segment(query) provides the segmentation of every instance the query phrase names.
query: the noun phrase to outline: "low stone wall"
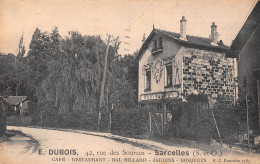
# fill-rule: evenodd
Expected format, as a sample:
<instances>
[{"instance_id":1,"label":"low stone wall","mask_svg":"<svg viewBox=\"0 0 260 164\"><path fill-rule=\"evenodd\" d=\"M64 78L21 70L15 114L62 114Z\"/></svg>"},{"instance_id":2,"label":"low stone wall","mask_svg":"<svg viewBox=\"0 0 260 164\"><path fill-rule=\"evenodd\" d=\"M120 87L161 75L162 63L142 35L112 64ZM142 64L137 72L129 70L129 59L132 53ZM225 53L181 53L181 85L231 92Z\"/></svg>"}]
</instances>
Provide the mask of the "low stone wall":
<instances>
[{"instance_id":1,"label":"low stone wall","mask_svg":"<svg viewBox=\"0 0 260 164\"><path fill-rule=\"evenodd\" d=\"M32 119L32 117L30 116L10 116L8 117L7 118L7 125L10 126L26 126L31 125Z\"/></svg>"}]
</instances>

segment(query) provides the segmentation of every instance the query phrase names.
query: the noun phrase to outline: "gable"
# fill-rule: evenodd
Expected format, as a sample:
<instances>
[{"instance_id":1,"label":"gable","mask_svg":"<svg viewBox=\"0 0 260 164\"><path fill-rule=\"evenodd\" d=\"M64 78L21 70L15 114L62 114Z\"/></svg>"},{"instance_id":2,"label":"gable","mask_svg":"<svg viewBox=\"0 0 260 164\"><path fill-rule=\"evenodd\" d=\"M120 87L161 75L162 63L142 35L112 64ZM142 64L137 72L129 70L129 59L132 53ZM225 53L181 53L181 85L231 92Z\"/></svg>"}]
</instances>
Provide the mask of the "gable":
<instances>
[{"instance_id":1,"label":"gable","mask_svg":"<svg viewBox=\"0 0 260 164\"><path fill-rule=\"evenodd\" d=\"M160 33L155 32L151 35L150 35L149 39L145 40L148 42L144 43L145 47L143 47L142 52L139 57L139 61L144 60L148 62L148 63L153 61L159 58L163 60L168 58L173 57L177 54L181 47L176 41ZM154 42L157 42L157 46L155 49L154 46ZM159 43L160 41L162 45L160 46ZM146 56L145 59L143 59L144 55ZM158 47L162 47L160 48Z\"/></svg>"}]
</instances>

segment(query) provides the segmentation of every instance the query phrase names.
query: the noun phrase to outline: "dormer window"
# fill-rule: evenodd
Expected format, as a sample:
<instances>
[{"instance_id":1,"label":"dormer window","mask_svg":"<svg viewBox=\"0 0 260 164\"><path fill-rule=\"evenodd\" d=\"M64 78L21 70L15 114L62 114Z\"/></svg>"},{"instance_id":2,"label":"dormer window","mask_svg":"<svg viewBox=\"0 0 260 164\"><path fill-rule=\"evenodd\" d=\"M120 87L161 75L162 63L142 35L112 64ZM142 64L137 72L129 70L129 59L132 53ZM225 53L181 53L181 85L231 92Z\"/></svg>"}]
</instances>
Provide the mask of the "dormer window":
<instances>
[{"instance_id":1,"label":"dormer window","mask_svg":"<svg viewBox=\"0 0 260 164\"><path fill-rule=\"evenodd\" d=\"M162 37L159 38L155 40L153 40L153 45L152 54L155 55L163 52L162 41Z\"/></svg>"}]
</instances>

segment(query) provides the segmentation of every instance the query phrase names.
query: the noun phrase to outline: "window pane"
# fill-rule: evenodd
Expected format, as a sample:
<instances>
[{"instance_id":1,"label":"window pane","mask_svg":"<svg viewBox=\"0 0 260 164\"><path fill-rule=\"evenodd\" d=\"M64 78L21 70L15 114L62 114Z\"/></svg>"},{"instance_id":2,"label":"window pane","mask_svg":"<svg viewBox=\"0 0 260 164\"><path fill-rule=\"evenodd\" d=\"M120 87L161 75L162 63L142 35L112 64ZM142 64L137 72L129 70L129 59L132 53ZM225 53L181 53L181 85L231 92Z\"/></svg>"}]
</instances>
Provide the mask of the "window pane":
<instances>
[{"instance_id":1,"label":"window pane","mask_svg":"<svg viewBox=\"0 0 260 164\"><path fill-rule=\"evenodd\" d=\"M166 66L167 76L167 86L171 86L172 84L172 65L171 64Z\"/></svg>"},{"instance_id":2,"label":"window pane","mask_svg":"<svg viewBox=\"0 0 260 164\"><path fill-rule=\"evenodd\" d=\"M146 71L146 89L150 89L151 85L151 70L149 69L147 70Z\"/></svg>"}]
</instances>

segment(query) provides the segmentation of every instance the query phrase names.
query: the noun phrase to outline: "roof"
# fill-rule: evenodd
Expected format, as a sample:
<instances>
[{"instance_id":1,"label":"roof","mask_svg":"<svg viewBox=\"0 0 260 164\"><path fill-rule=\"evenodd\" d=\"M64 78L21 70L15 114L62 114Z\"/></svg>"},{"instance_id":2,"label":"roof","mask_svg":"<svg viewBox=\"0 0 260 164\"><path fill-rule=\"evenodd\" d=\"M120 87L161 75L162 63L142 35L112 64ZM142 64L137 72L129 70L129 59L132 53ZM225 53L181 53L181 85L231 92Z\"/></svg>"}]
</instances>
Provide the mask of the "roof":
<instances>
[{"instance_id":1,"label":"roof","mask_svg":"<svg viewBox=\"0 0 260 164\"><path fill-rule=\"evenodd\" d=\"M181 40L180 37L180 33L177 33L154 28L146 40L143 44L139 51L138 56L137 54L137 59L139 59L142 54L146 48L147 48L149 43L154 35L155 34L163 35L164 37L175 40L178 43L176 44L180 44L184 46L197 48L198 49L203 49L215 51L220 52L227 52L227 51L229 47L225 45L221 42L218 43L218 46L215 46L211 44L212 40L208 38L201 37L189 35L186 36L187 40Z\"/></svg>"},{"instance_id":2,"label":"roof","mask_svg":"<svg viewBox=\"0 0 260 164\"><path fill-rule=\"evenodd\" d=\"M27 98L27 96L10 96L7 98L7 102L12 105L17 105L21 102L25 101Z\"/></svg>"},{"instance_id":3,"label":"roof","mask_svg":"<svg viewBox=\"0 0 260 164\"><path fill-rule=\"evenodd\" d=\"M244 47L252 35L256 34L256 31L260 29L259 27L260 19L260 1L257 1L257 2L250 14L243 25L236 37L233 41L227 54L228 58L229 57L237 58Z\"/></svg>"}]
</instances>

